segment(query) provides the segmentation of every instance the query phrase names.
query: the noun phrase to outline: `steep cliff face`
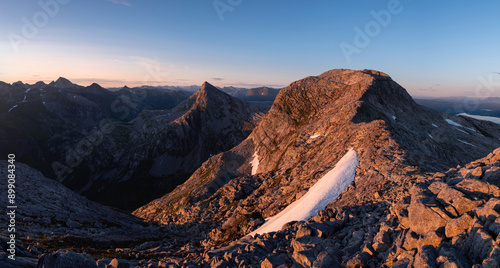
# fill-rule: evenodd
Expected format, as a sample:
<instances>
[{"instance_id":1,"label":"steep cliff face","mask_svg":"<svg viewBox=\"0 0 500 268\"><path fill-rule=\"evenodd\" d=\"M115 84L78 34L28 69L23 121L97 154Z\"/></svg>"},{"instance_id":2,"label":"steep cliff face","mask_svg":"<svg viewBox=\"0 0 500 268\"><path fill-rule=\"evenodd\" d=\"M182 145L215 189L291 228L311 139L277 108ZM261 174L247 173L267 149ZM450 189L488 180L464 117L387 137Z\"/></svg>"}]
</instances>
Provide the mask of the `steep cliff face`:
<instances>
[{"instance_id":1,"label":"steep cliff face","mask_svg":"<svg viewBox=\"0 0 500 268\"><path fill-rule=\"evenodd\" d=\"M273 106L247 139L233 149L210 158L182 185L169 194L135 211L135 215L161 223L200 221L221 221L222 225L211 233L213 240L224 241L231 235L241 236L256 228L266 218L274 215L289 204L303 195L315 182L329 171L349 149L353 148L358 154L360 164L357 170L355 181L334 203L338 206L371 201L376 193L389 197L397 195L396 186L409 182L405 174L420 171L442 170L486 155L494 148L499 146L500 126L458 117L424 108L416 104L405 90L384 73L373 71L331 70L319 76L302 79L281 90ZM246 227L234 228L235 223Z\"/></svg>"}]
</instances>

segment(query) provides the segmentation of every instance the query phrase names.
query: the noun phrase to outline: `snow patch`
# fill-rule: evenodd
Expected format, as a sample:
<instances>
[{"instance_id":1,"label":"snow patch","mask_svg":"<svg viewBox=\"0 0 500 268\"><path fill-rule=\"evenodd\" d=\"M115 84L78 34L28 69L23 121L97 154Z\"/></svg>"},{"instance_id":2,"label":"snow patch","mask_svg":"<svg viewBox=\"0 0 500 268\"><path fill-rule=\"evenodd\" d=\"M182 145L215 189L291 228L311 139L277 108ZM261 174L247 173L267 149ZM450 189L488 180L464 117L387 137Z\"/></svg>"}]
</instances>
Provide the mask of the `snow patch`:
<instances>
[{"instance_id":1,"label":"snow patch","mask_svg":"<svg viewBox=\"0 0 500 268\"><path fill-rule=\"evenodd\" d=\"M458 140L463 143L471 146L476 147L476 146L472 144L459 139Z\"/></svg>"},{"instance_id":2,"label":"snow patch","mask_svg":"<svg viewBox=\"0 0 500 268\"><path fill-rule=\"evenodd\" d=\"M433 139L433 136L430 134L426 134L432 139Z\"/></svg>"},{"instance_id":3,"label":"snow patch","mask_svg":"<svg viewBox=\"0 0 500 268\"><path fill-rule=\"evenodd\" d=\"M463 127L463 126L449 119L445 119L448 124L458 127Z\"/></svg>"},{"instance_id":4,"label":"snow patch","mask_svg":"<svg viewBox=\"0 0 500 268\"><path fill-rule=\"evenodd\" d=\"M316 184L311 187L305 195L285 208L283 211L272 217L258 229L249 234L253 236L257 234L262 234L281 230L282 226L287 223L293 221L305 221L314 216L321 210L323 210L327 205L335 200L354 180L356 172L356 168L359 164L357 153L354 149L350 149L335 166L335 167L322 177Z\"/></svg>"},{"instance_id":5,"label":"snow patch","mask_svg":"<svg viewBox=\"0 0 500 268\"><path fill-rule=\"evenodd\" d=\"M473 128L467 127L466 127L455 122L449 119L445 119L448 124L458 127L461 127L469 130L475 132L477 132L477 130ZM464 132L463 130L462 132ZM469 134L468 132L467 134Z\"/></svg>"},{"instance_id":6,"label":"snow patch","mask_svg":"<svg viewBox=\"0 0 500 268\"><path fill-rule=\"evenodd\" d=\"M315 133L314 135L310 136L310 139L315 139L321 136L321 135Z\"/></svg>"},{"instance_id":7,"label":"snow patch","mask_svg":"<svg viewBox=\"0 0 500 268\"><path fill-rule=\"evenodd\" d=\"M25 94L24 96L24 99L19 103L15 105L8 110L8 114L9 113L15 108L18 107L19 104L22 103L26 102L27 99Z\"/></svg>"},{"instance_id":8,"label":"snow patch","mask_svg":"<svg viewBox=\"0 0 500 268\"><path fill-rule=\"evenodd\" d=\"M17 104L15 105L8 110L8 113L11 113L9 112L18 106L18 104Z\"/></svg>"},{"instance_id":9,"label":"snow patch","mask_svg":"<svg viewBox=\"0 0 500 268\"><path fill-rule=\"evenodd\" d=\"M28 88L25 93L28 93L31 89L32 88Z\"/></svg>"},{"instance_id":10,"label":"snow patch","mask_svg":"<svg viewBox=\"0 0 500 268\"><path fill-rule=\"evenodd\" d=\"M465 113L458 114L462 116L466 116L468 117L480 120L489 121L498 124L500 124L500 118L498 117L488 116L472 115Z\"/></svg>"},{"instance_id":11,"label":"snow patch","mask_svg":"<svg viewBox=\"0 0 500 268\"><path fill-rule=\"evenodd\" d=\"M252 168L251 175L253 175L257 174L257 172L259 164L259 160L257 152L255 152L253 156L253 158L250 164L251 164Z\"/></svg>"},{"instance_id":12,"label":"snow patch","mask_svg":"<svg viewBox=\"0 0 500 268\"><path fill-rule=\"evenodd\" d=\"M432 126L438 128L438 126L434 124L432 124Z\"/></svg>"},{"instance_id":13,"label":"snow patch","mask_svg":"<svg viewBox=\"0 0 500 268\"><path fill-rule=\"evenodd\" d=\"M398 118L396 116L392 116L393 120L396 120Z\"/></svg>"}]
</instances>

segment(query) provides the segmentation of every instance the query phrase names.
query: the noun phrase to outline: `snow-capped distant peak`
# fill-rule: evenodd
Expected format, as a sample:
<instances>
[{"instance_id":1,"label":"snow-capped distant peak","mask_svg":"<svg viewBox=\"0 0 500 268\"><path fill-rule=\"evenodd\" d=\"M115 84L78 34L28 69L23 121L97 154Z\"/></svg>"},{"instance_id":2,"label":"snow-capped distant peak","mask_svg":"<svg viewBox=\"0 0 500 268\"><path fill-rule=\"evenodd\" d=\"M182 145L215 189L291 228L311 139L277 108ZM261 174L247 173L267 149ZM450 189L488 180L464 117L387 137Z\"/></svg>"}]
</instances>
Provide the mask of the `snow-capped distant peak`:
<instances>
[{"instance_id":1,"label":"snow-capped distant peak","mask_svg":"<svg viewBox=\"0 0 500 268\"><path fill-rule=\"evenodd\" d=\"M331 171L326 174L314 185L310 189L303 197L289 205L282 211L268 220L260 228L249 234L251 235L267 233L280 230L284 224L293 221L305 221L312 217L322 210L330 203L334 201L354 180L356 172L356 168L359 164L357 153L354 149L350 149L340 160Z\"/></svg>"}]
</instances>

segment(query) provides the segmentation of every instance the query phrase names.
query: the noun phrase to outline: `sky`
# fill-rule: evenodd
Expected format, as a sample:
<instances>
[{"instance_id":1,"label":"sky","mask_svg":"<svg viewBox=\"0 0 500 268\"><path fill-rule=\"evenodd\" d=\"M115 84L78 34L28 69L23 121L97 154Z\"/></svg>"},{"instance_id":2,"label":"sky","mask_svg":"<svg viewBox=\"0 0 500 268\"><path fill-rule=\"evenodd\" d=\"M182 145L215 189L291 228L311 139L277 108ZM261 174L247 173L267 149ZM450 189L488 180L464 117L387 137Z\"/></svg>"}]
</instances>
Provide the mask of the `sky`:
<instances>
[{"instance_id":1,"label":"sky","mask_svg":"<svg viewBox=\"0 0 500 268\"><path fill-rule=\"evenodd\" d=\"M357 69L373 69L385 72L415 96L500 96L500 15L500 2L492 0L477 1L383 0L336 0L154 0L1 0L0 6L0 81L11 83L18 81L33 83L39 80L49 82L63 76L78 84L87 85L96 82L106 87L149 85L201 85L205 80L217 86L255 87L264 86L282 87L302 78L338 68Z\"/></svg>"}]
</instances>

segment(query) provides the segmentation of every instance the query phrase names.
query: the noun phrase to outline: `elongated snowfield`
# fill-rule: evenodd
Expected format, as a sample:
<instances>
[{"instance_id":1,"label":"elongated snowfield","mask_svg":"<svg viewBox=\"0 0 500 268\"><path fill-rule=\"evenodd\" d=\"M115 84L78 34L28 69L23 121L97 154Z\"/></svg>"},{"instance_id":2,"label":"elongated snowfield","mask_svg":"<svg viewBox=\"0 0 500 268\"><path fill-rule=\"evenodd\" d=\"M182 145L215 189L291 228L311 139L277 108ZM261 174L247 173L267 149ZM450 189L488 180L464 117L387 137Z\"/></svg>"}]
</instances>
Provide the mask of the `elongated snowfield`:
<instances>
[{"instance_id":1,"label":"elongated snowfield","mask_svg":"<svg viewBox=\"0 0 500 268\"><path fill-rule=\"evenodd\" d=\"M278 214L272 217L262 226L250 234L252 236L280 230L284 224L293 221L305 221L314 216L321 210L323 210L327 205L335 200L354 180L356 172L356 168L359 164L357 153L353 148L347 152L331 171L325 175L314 185L310 189L303 197L291 204Z\"/></svg>"},{"instance_id":2,"label":"elongated snowfield","mask_svg":"<svg viewBox=\"0 0 500 268\"><path fill-rule=\"evenodd\" d=\"M259 164L259 161L257 152L255 152L253 156L253 158L251 162L252 169L251 174L252 175L258 174L257 173L258 168Z\"/></svg>"}]
</instances>

